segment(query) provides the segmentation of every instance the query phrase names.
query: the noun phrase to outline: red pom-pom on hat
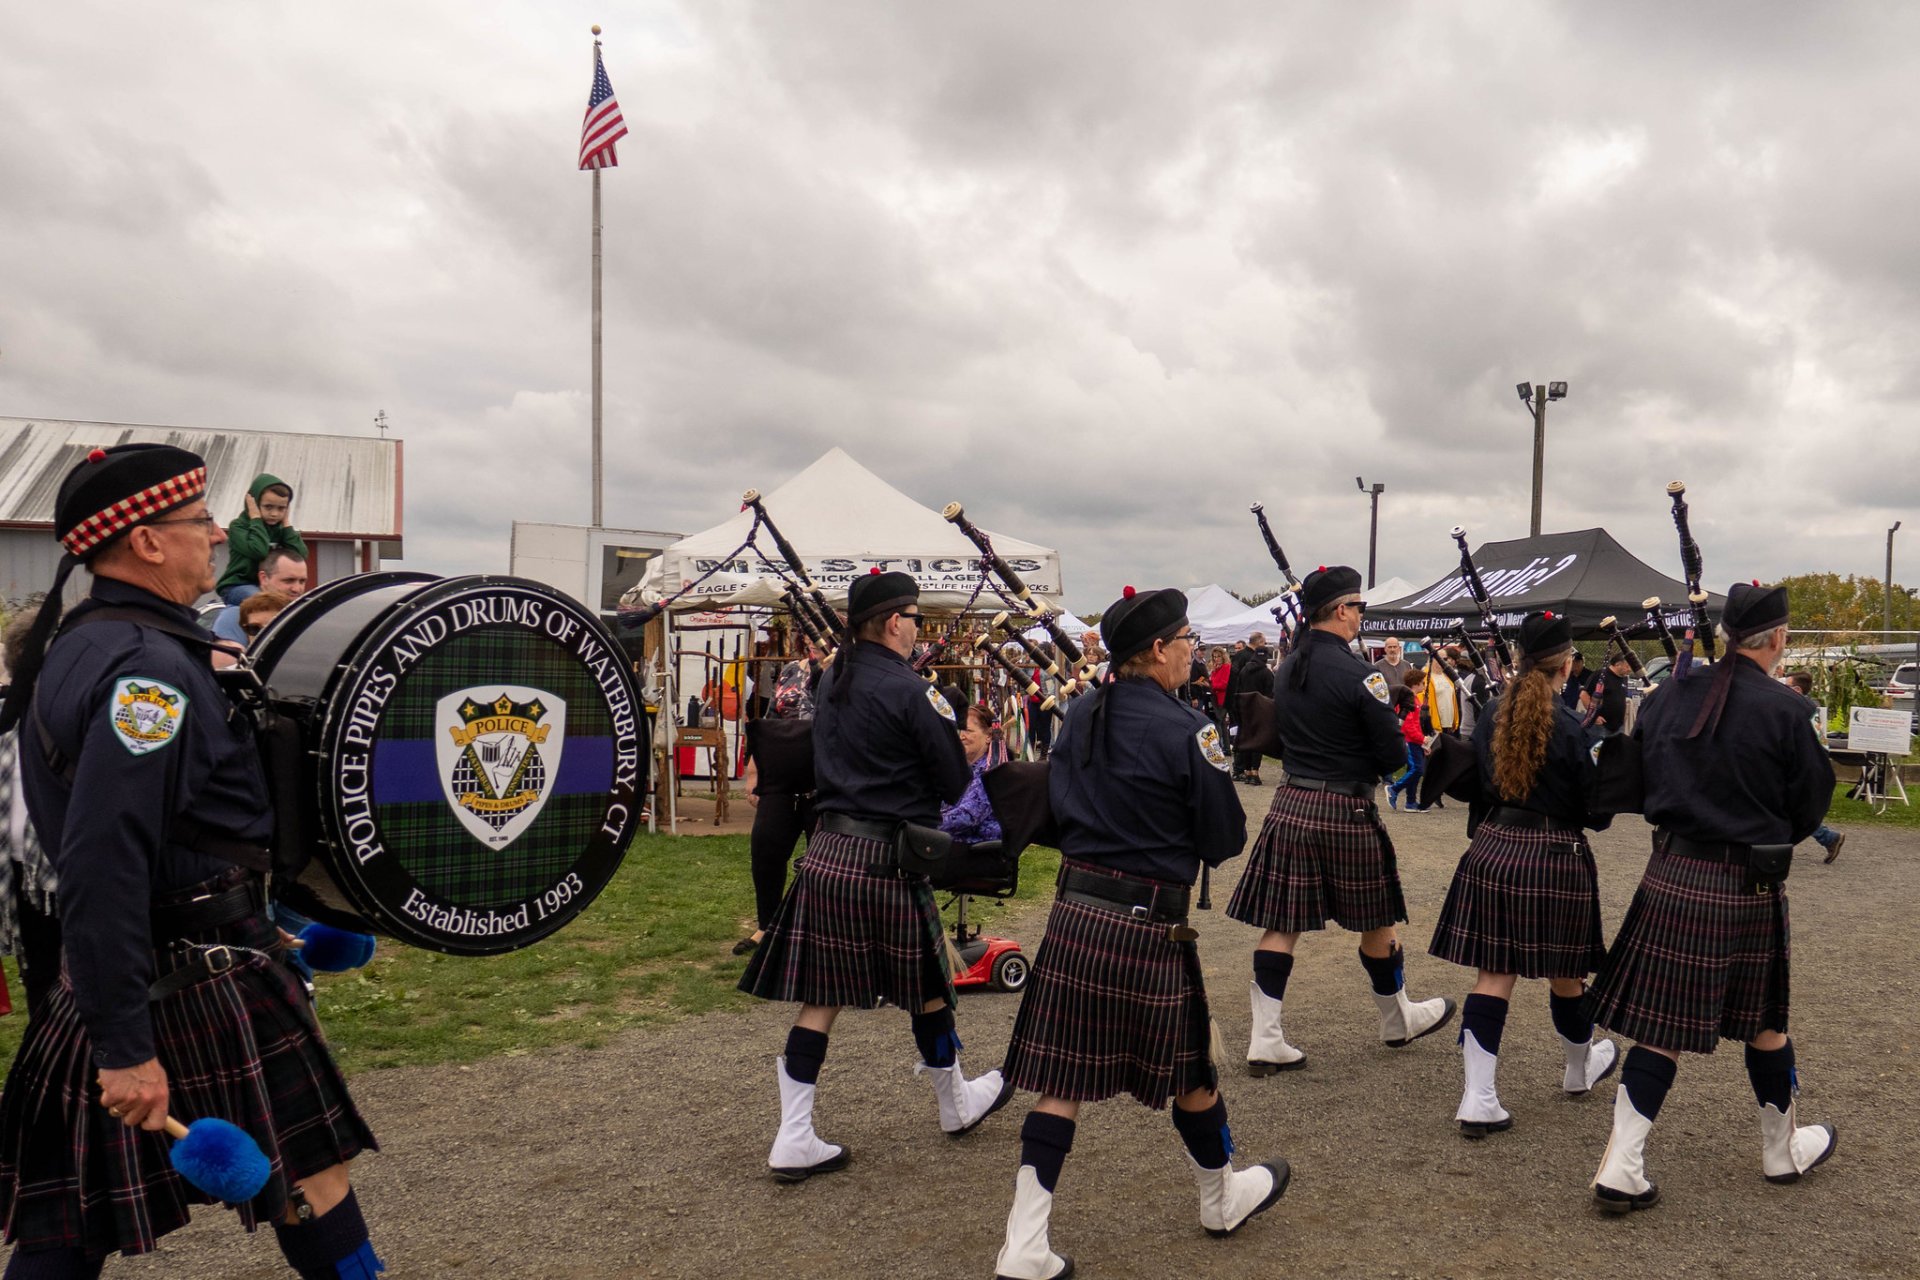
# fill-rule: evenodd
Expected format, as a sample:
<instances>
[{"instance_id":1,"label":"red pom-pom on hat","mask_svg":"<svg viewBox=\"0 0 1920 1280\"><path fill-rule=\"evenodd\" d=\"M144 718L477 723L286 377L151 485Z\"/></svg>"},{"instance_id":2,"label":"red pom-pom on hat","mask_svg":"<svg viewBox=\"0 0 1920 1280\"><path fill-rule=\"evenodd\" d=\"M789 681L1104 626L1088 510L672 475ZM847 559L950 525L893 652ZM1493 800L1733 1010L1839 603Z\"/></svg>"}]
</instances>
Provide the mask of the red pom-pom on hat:
<instances>
[{"instance_id":1,"label":"red pom-pom on hat","mask_svg":"<svg viewBox=\"0 0 1920 1280\"><path fill-rule=\"evenodd\" d=\"M1554 619L1555 615L1550 611L1545 611L1543 615L1546 620L1550 621Z\"/></svg>"},{"instance_id":2,"label":"red pom-pom on hat","mask_svg":"<svg viewBox=\"0 0 1920 1280\"><path fill-rule=\"evenodd\" d=\"M95 448L88 453L87 460L91 463L99 463L105 460L107 455L103 449Z\"/></svg>"},{"instance_id":3,"label":"red pom-pom on hat","mask_svg":"<svg viewBox=\"0 0 1920 1280\"><path fill-rule=\"evenodd\" d=\"M1134 597L1136 593L1136 589L1132 585L1123 586L1123 599L1130 599Z\"/></svg>"},{"instance_id":4,"label":"red pom-pom on hat","mask_svg":"<svg viewBox=\"0 0 1920 1280\"><path fill-rule=\"evenodd\" d=\"M875 566L870 568L869 572L870 576L876 576L880 575L882 571L878 566Z\"/></svg>"},{"instance_id":5,"label":"red pom-pom on hat","mask_svg":"<svg viewBox=\"0 0 1920 1280\"><path fill-rule=\"evenodd\" d=\"M1756 579L1751 580L1753 586L1757 587L1761 586L1760 580Z\"/></svg>"},{"instance_id":6,"label":"red pom-pom on hat","mask_svg":"<svg viewBox=\"0 0 1920 1280\"><path fill-rule=\"evenodd\" d=\"M1324 573L1327 571L1325 565L1320 565L1317 570L1317 572Z\"/></svg>"}]
</instances>

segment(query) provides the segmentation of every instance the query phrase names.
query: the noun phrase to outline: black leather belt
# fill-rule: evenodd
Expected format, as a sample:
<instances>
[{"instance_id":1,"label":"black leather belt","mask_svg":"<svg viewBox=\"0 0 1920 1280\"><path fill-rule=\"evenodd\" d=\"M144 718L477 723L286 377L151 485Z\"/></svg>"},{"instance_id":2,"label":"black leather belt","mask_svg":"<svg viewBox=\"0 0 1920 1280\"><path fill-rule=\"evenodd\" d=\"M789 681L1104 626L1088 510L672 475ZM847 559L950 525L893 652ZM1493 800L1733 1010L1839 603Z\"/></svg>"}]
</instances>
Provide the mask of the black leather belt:
<instances>
[{"instance_id":1,"label":"black leather belt","mask_svg":"<svg viewBox=\"0 0 1920 1280\"><path fill-rule=\"evenodd\" d=\"M1109 875L1066 866L1061 871L1057 896L1062 900L1115 912L1143 923L1168 925L1185 931L1186 937L1176 937L1170 928L1169 936L1179 940L1191 940L1192 930L1185 930L1188 913L1189 889L1185 886L1172 885L1141 878Z\"/></svg>"},{"instance_id":2,"label":"black leather belt","mask_svg":"<svg viewBox=\"0 0 1920 1280\"><path fill-rule=\"evenodd\" d=\"M194 947L188 959L153 982L149 988L149 1001L154 1002L225 973L245 963L248 956L255 954L250 949L219 944Z\"/></svg>"},{"instance_id":3,"label":"black leather belt","mask_svg":"<svg viewBox=\"0 0 1920 1280\"><path fill-rule=\"evenodd\" d=\"M1342 780L1312 779L1283 775L1283 785L1311 791L1320 791L1362 798L1371 798L1378 783Z\"/></svg>"},{"instance_id":4,"label":"black leather belt","mask_svg":"<svg viewBox=\"0 0 1920 1280\"><path fill-rule=\"evenodd\" d=\"M1545 830L1577 834L1579 829L1576 825L1540 812L1511 806L1498 806L1491 812L1486 820L1499 825L1521 828Z\"/></svg>"},{"instance_id":5,"label":"black leather belt","mask_svg":"<svg viewBox=\"0 0 1920 1280\"><path fill-rule=\"evenodd\" d=\"M900 823L894 820L866 819L836 812L825 812L818 815L818 825L821 830L858 838L892 842Z\"/></svg>"},{"instance_id":6,"label":"black leather belt","mask_svg":"<svg viewBox=\"0 0 1920 1280\"><path fill-rule=\"evenodd\" d=\"M1665 854L1744 867L1750 863L1753 845L1727 842L1705 842L1696 840L1662 828L1656 833Z\"/></svg>"},{"instance_id":7,"label":"black leather belt","mask_svg":"<svg viewBox=\"0 0 1920 1280\"><path fill-rule=\"evenodd\" d=\"M258 916L265 911L266 903L263 884L256 876L248 875L244 880L223 889L209 886L205 892L183 900L157 902L150 905L150 918L153 943L157 947L165 942Z\"/></svg>"}]
</instances>

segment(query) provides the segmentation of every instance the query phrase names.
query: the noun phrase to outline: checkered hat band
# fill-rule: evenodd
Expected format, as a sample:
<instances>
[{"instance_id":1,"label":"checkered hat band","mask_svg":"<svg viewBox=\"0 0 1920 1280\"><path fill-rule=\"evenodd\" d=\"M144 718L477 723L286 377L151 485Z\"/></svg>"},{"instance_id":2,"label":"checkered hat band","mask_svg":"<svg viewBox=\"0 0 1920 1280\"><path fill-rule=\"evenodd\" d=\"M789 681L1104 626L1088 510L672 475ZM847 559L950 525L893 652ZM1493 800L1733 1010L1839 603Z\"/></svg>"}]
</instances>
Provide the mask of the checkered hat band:
<instances>
[{"instance_id":1,"label":"checkered hat band","mask_svg":"<svg viewBox=\"0 0 1920 1280\"><path fill-rule=\"evenodd\" d=\"M206 470L202 466L155 484L114 504L82 521L61 540L67 551L75 555L83 555L136 523L197 498L206 491Z\"/></svg>"}]
</instances>

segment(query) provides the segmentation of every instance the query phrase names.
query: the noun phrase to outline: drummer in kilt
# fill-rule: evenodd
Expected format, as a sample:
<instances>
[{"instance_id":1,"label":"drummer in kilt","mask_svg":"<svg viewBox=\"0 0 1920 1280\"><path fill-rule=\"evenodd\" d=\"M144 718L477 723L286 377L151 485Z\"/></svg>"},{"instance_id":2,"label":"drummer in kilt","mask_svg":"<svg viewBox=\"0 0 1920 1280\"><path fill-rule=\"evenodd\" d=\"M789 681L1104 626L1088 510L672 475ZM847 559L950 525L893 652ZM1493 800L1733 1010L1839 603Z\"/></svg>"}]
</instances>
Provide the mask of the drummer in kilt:
<instances>
[{"instance_id":1,"label":"drummer in kilt","mask_svg":"<svg viewBox=\"0 0 1920 1280\"><path fill-rule=\"evenodd\" d=\"M1328 919L1360 935L1359 959L1373 989L1383 1043L1397 1049L1442 1027L1455 1011L1451 999L1410 1000L1405 992L1404 959L1395 924L1408 919L1391 840L1380 820L1375 797L1379 780L1406 767L1406 747L1386 677L1351 652L1365 612L1360 573L1348 566L1321 567L1305 576L1299 596L1309 628L1275 675L1274 714L1286 771L1226 913L1263 931L1253 956L1252 1029L1247 1057L1249 1073L1257 1077L1304 1066L1305 1054L1285 1040L1282 1006L1300 933L1324 929Z\"/></svg>"},{"instance_id":2,"label":"drummer in kilt","mask_svg":"<svg viewBox=\"0 0 1920 1280\"><path fill-rule=\"evenodd\" d=\"M263 770L245 716L232 714L188 606L214 587L213 549L225 536L206 508L204 460L171 445L131 444L92 452L67 475L56 498L55 530L66 550L0 718L0 725L19 723L29 813L59 873L65 963L57 986L29 1024L0 1098L0 1223L14 1248L8 1280L61 1280L98 1275L106 1254L151 1252L160 1236L187 1224L190 1205L211 1201L170 1166L164 1121L221 1118L247 1131L270 1161L271 1175L258 1197L233 1207L246 1229L270 1222L289 1265L308 1280L371 1277L380 1269L345 1164L374 1143L323 1040L301 981L278 952L263 890L273 824ZM66 578L82 563L94 576L90 598L69 614L48 647Z\"/></svg>"},{"instance_id":3,"label":"drummer in kilt","mask_svg":"<svg viewBox=\"0 0 1920 1280\"><path fill-rule=\"evenodd\" d=\"M1016 1021L1006 1065L1009 1084L1043 1095L1024 1123L1014 1200L995 1272L1001 1280L1047 1280L1072 1274L1072 1260L1052 1252L1047 1234L1052 1200L1082 1104L1125 1093L1154 1110L1173 1100L1172 1119L1197 1174L1202 1225L1212 1236L1227 1236L1281 1197L1290 1175L1283 1159L1235 1172L1226 1111L1210 1056L1210 1018L1187 910L1189 891L1202 861L1215 866L1240 853L1245 840L1244 816L1218 730L1205 715L1181 703L1175 694L1188 681L1195 638L1187 627L1185 595L1172 589L1137 593L1131 588L1101 618L1115 679L1073 703L1050 758L1049 797L1064 854L1058 891Z\"/></svg>"},{"instance_id":4,"label":"drummer in kilt","mask_svg":"<svg viewBox=\"0 0 1920 1280\"><path fill-rule=\"evenodd\" d=\"M1646 819L1655 825L1651 861L1587 1000L1596 1024L1639 1042L1627 1054L1615 1100L1612 1134L1592 1186L1600 1209L1622 1214L1654 1205L1660 1193L1645 1171L1644 1146L1675 1076L1680 1052L1712 1053L1722 1038L1746 1042L1745 1064L1759 1109L1763 1174L1769 1182L1790 1183L1832 1155L1837 1137L1832 1124L1799 1126L1794 1043L1787 1036L1789 1001L1789 918L1785 888L1793 846L1817 830L1830 803L1835 776L1798 695L1769 677L1785 651L1789 612L1787 590L1753 584L1730 587L1719 630L1728 652L1710 670L1667 682L1645 701L1633 734L1642 744Z\"/></svg>"},{"instance_id":5,"label":"drummer in kilt","mask_svg":"<svg viewBox=\"0 0 1920 1280\"><path fill-rule=\"evenodd\" d=\"M753 996L803 1005L776 1065L782 1120L768 1160L775 1180L792 1183L846 1167L848 1152L817 1137L813 1123L815 1090L834 1021L841 1007L874 1008L885 1002L910 1012L922 1072L931 1075L942 1129L955 1138L971 1130L1009 1098L997 1070L968 1082L959 1066L952 979L937 908L927 880L897 866L894 837L903 822L937 829L941 803L959 800L972 776L949 702L908 665L919 626L918 586L910 574L875 572L855 580L849 592L847 639L819 686L813 731L817 826L780 908L748 965L739 988Z\"/></svg>"},{"instance_id":6,"label":"drummer in kilt","mask_svg":"<svg viewBox=\"0 0 1920 1280\"><path fill-rule=\"evenodd\" d=\"M1565 1053L1563 1088L1570 1095L1584 1095L1615 1066L1616 1048L1610 1040L1593 1041L1591 1021L1583 1013L1584 980L1604 957L1595 863L1582 828L1605 829L1612 817L1588 815L1585 794L1595 767L1579 717L1558 698L1572 665L1571 627L1564 615L1528 613L1519 630L1520 665L1501 696L1478 720L1473 738L1482 801L1471 807L1470 844L1456 870L1429 949L1435 957L1480 971L1462 1010L1463 1096L1456 1116L1463 1136L1474 1140L1512 1127L1511 1115L1500 1105L1495 1082L1501 1039L1516 978L1548 979L1551 1016Z\"/></svg>"}]
</instances>

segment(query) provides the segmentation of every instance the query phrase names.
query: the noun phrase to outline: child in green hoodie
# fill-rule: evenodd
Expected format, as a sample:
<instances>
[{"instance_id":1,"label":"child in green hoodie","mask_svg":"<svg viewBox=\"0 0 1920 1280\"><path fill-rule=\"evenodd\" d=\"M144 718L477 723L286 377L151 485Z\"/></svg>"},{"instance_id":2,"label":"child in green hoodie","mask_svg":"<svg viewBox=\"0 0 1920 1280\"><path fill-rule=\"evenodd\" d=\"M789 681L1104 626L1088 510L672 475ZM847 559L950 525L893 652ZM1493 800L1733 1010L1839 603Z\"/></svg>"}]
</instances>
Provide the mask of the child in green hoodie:
<instances>
[{"instance_id":1,"label":"child in green hoodie","mask_svg":"<svg viewBox=\"0 0 1920 1280\"><path fill-rule=\"evenodd\" d=\"M282 548L304 560L309 558L306 544L289 519L293 492L291 487L274 475L261 473L251 483L243 512L228 525L228 563L215 589L223 602L233 606L259 591L258 566L273 548Z\"/></svg>"}]
</instances>

